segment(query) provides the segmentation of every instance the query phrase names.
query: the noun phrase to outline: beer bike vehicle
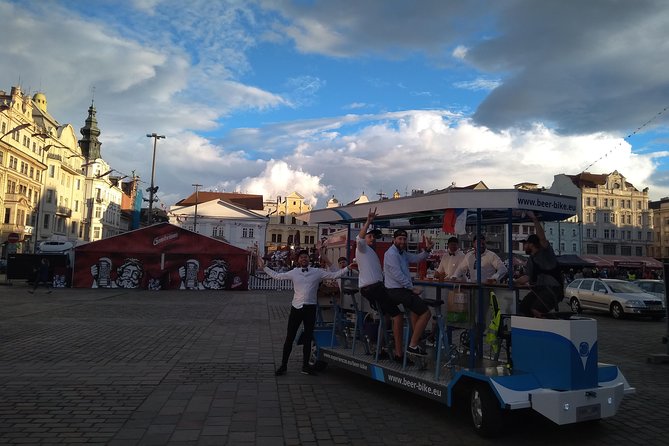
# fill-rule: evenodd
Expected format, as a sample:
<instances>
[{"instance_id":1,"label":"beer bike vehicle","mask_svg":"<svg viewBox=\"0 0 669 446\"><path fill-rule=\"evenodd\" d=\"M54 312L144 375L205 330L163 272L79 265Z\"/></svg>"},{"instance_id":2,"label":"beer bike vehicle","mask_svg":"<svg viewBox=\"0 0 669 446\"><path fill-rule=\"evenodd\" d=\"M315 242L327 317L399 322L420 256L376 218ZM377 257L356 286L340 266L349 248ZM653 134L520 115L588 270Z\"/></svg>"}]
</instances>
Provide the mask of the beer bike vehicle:
<instances>
[{"instance_id":1,"label":"beer bike vehicle","mask_svg":"<svg viewBox=\"0 0 669 446\"><path fill-rule=\"evenodd\" d=\"M363 322L363 300L359 295L355 277L344 280L342 298L352 299L355 316L352 321L341 317L342 304L336 305L332 323L319 326L314 335L316 360L322 365L331 364L451 406L463 401L475 430L484 435L493 435L502 428L504 414L517 409L531 409L560 425L596 420L615 415L625 394L635 392L616 365L598 363L597 320L570 314L547 314L545 318L533 318L511 315L502 318L500 306L512 314L521 291L509 286L492 287L481 283L462 285L419 278L415 281L436 297L427 301L432 306L436 325L435 341L427 359L413 357L414 365L380 358L381 338L391 339L385 332L384 317L377 315L378 327L376 342L370 339L368 327ZM559 221L573 216L576 211L576 198L515 189L511 190L447 190L417 196L318 210L299 216L311 224L331 224L348 225L348 241L353 240L357 231L350 225L364 222L371 207L376 209L375 227L380 228L428 229L441 228L445 213L465 209L476 219L476 231L480 236L483 225L507 225L507 245L512 246L512 223L529 221L523 211L531 210L543 221ZM446 299L442 299L442 291L459 294L461 302L465 302L466 317L454 317ZM410 327L405 316L404 346L408 341ZM509 284L513 269L509 267ZM480 276L480 257L477 262Z\"/></svg>"}]
</instances>

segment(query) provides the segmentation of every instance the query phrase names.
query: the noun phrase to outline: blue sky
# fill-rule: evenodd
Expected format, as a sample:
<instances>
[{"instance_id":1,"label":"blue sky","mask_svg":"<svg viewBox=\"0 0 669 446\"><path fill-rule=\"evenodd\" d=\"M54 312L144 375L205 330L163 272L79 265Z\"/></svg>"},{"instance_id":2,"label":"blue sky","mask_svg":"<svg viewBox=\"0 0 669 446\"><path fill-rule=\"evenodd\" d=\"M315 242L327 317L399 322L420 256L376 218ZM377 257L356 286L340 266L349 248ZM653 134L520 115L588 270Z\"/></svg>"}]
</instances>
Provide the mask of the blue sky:
<instances>
[{"instance_id":1,"label":"blue sky","mask_svg":"<svg viewBox=\"0 0 669 446\"><path fill-rule=\"evenodd\" d=\"M364 192L372 198L378 192L428 190L483 181L491 187L502 188L527 181L550 187L554 174L618 170L640 189L649 186L652 199L669 195L666 158L669 94L669 46L665 38L669 23L669 6L665 1L563 0L452 1L448 0L285 1L277 0L95 0L0 0L0 58L0 89L8 90L19 82L25 91L46 93L51 114L62 123L70 123L77 130L83 125L94 89L104 159L124 174L133 170L149 182L152 144L145 134L155 132L168 137L159 142L156 171L160 199L168 206L193 192L192 183L204 184L204 190L237 191L262 194L270 198L296 190L320 207L333 195L347 203ZM652 122L631 138L622 139L651 118Z\"/></svg>"}]
</instances>

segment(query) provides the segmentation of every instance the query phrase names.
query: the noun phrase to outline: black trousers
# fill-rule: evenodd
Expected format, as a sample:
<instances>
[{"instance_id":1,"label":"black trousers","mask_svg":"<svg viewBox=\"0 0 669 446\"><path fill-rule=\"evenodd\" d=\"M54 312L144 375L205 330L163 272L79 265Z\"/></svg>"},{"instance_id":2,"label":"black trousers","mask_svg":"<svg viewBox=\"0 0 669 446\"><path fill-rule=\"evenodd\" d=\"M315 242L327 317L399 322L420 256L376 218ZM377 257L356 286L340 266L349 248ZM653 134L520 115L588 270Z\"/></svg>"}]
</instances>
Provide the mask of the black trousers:
<instances>
[{"instance_id":1,"label":"black trousers","mask_svg":"<svg viewBox=\"0 0 669 446\"><path fill-rule=\"evenodd\" d=\"M311 353L313 334L316 316L316 305L304 305L300 310L291 306L291 310L289 316L286 337L283 348L282 365L286 367L297 332L302 323L304 330L302 337L303 345L303 366L309 365L308 364Z\"/></svg>"}]
</instances>

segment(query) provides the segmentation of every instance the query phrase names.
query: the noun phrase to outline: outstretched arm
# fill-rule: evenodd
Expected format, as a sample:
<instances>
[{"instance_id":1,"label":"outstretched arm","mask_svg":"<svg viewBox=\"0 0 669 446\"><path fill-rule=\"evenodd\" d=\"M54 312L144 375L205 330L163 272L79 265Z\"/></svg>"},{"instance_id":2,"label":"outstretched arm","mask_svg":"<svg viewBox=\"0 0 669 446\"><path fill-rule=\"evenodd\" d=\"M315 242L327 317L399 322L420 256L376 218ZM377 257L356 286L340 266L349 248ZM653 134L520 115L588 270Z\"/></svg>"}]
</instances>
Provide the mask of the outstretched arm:
<instances>
[{"instance_id":1,"label":"outstretched arm","mask_svg":"<svg viewBox=\"0 0 669 446\"><path fill-rule=\"evenodd\" d=\"M541 244L543 248L546 248L550 245L546 237L545 232L543 226L539 221L535 214L531 211L527 211L527 215L531 218L534 224L536 234L539 238Z\"/></svg>"},{"instance_id":2,"label":"outstretched arm","mask_svg":"<svg viewBox=\"0 0 669 446\"><path fill-rule=\"evenodd\" d=\"M366 235L367 231L377 214L376 215L377 208L375 207L373 211L370 207L370 209L367 218L365 222L361 228L359 234L360 239L364 239Z\"/></svg>"}]
</instances>

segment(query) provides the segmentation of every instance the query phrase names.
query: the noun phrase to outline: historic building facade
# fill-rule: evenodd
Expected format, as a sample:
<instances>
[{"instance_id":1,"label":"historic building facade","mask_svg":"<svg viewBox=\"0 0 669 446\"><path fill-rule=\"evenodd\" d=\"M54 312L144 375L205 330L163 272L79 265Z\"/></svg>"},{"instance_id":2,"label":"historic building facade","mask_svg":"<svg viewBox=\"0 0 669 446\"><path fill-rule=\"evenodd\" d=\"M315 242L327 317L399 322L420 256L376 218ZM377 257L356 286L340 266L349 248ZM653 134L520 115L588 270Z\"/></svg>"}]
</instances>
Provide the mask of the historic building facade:
<instances>
[{"instance_id":1,"label":"historic building facade","mask_svg":"<svg viewBox=\"0 0 669 446\"><path fill-rule=\"evenodd\" d=\"M653 227L652 210L649 206L648 188L639 190L617 171L606 174L593 174L586 172L574 175L559 174L554 176L554 181L548 191L577 197L577 215L567 221L546 223L545 227L547 237L558 253L594 254L628 256L653 256ZM580 248L580 252L574 252L573 248Z\"/></svg>"}]
</instances>

